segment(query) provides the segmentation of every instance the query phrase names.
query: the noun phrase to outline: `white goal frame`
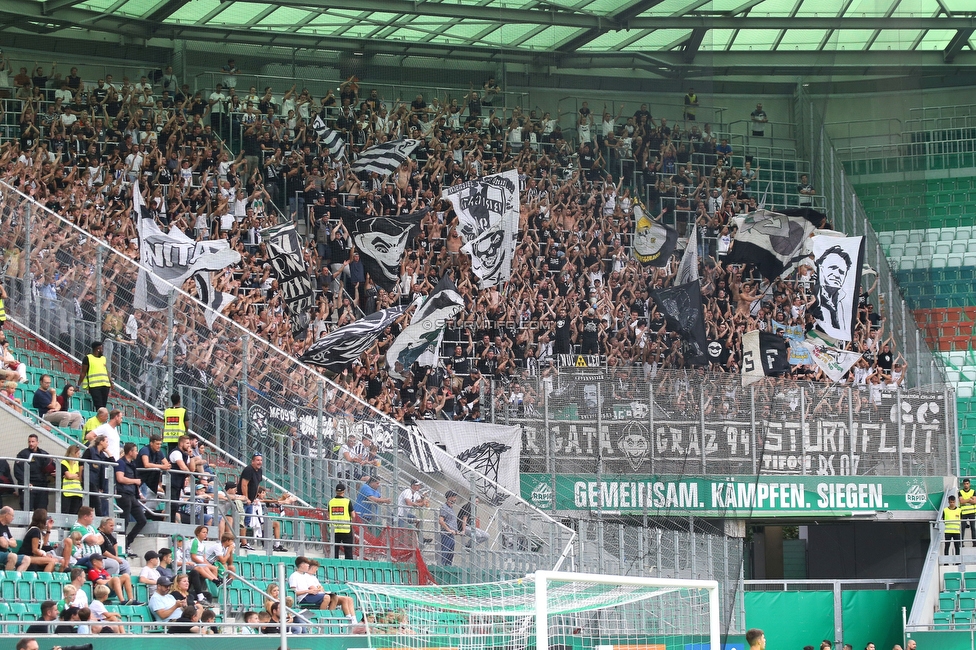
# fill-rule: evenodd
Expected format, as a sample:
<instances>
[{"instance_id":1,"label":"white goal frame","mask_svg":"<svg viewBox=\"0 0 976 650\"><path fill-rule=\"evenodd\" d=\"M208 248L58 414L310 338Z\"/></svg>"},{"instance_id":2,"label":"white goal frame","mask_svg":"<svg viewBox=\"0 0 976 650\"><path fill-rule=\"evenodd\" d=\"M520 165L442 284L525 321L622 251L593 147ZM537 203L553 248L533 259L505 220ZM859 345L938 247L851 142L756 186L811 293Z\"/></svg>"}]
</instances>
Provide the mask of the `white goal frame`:
<instances>
[{"instance_id":1,"label":"white goal frame","mask_svg":"<svg viewBox=\"0 0 976 650\"><path fill-rule=\"evenodd\" d=\"M535 594L536 650L549 650L548 601L548 581L561 582L576 582L593 584L626 585L667 588L703 589L708 593L709 613L709 645L712 650L721 650L720 617L718 582L714 580L693 580L637 577L552 571L535 571Z\"/></svg>"}]
</instances>

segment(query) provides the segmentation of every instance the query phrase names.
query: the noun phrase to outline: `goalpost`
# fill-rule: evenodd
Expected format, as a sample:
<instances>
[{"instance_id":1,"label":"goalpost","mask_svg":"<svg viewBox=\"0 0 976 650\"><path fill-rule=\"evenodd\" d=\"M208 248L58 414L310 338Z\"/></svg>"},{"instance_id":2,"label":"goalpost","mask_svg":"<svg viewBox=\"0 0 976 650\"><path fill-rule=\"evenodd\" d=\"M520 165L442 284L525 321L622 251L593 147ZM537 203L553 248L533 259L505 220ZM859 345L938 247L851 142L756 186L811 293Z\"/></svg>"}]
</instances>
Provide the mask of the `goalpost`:
<instances>
[{"instance_id":1,"label":"goalpost","mask_svg":"<svg viewBox=\"0 0 976 650\"><path fill-rule=\"evenodd\" d=\"M353 631L368 635L370 648L428 650L667 650L675 649L721 650L718 582L711 580L682 580L546 571L538 571L521 579L473 584L419 586L351 583L366 622Z\"/></svg>"}]
</instances>

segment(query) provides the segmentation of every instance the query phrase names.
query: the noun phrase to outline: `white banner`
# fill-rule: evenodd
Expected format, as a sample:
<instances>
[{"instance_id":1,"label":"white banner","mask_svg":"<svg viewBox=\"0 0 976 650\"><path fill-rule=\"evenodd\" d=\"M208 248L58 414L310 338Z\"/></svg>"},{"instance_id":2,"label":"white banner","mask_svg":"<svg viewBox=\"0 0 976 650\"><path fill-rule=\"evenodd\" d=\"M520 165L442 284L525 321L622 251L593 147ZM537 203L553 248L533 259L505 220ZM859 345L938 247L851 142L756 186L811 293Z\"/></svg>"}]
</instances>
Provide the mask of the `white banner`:
<instances>
[{"instance_id":1,"label":"white banner","mask_svg":"<svg viewBox=\"0 0 976 650\"><path fill-rule=\"evenodd\" d=\"M519 494L520 484L519 460L522 446L522 433L519 427L473 422L456 422L437 420L419 420L416 425L420 433L430 443L443 445L449 454L515 494ZM499 506L509 496L479 477L475 477L475 484L484 502ZM441 470L451 480L462 486L470 485L471 477L461 470L461 464L441 462Z\"/></svg>"}]
</instances>

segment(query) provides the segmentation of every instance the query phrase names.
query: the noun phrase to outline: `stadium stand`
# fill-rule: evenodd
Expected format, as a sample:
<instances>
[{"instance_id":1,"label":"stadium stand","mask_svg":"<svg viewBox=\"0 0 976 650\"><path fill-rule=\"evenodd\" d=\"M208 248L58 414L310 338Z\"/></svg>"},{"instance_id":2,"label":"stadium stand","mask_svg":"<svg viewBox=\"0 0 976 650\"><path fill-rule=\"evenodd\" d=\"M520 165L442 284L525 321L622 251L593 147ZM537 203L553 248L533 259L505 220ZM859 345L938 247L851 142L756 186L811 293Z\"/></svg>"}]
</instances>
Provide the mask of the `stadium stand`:
<instances>
[{"instance_id":1,"label":"stadium stand","mask_svg":"<svg viewBox=\"0 0 976 650\"><path fill-rule=\"evenodd\" d=\"M120 259L138 257L131 185L142 183L154 219L201 239L225 239L243 259L211 288L236 295L227 316L281 363L300 355L322 335L430 291L446 269L457 272L467 320L447 329L442 350L443 375L416 366L405 381L393 381L383 367L382 348L368 352L339 378L336 396L353 404L337 416L359 421L480 420L478 385L477 372L507 385L556 361L557 310L566 308L573 323L565 354L585 352L587 319L603 322L597 354L608 365L678 370L688 367L662 320L642 337L627 324L632 314L657 322L659 313L641 292L670 285L670 274L641 267L630 258L635 207L641 203L683 237L696 228L702 253L708 330L728 339L731 363L714 363L710 371L735 374L742 364L741 333L756 328L806 324L807 288L795 281L776 284L762 299L763 312L748 313L761 279L756 271L730 268L721 260L734 233L731 220L762 203L775 210L806 205L826 210L827 197L817 192L808 204L797 186L816 167L786 141L769 148L736 136L730 125L717 124L714 132L642 124L640 115L611 122L610 131L588 142L587 129L562 132L534 111L500 111L486 122L469 112L353 96L349 107L336 108L306 94L280 88L255 97L204 92L156 100L125 79L118 91L87 81L64 103L25 86L5 106L6 140L0 153L4 182L75 225L35 217L34 241L19 222L1 237L14 252L26 241L56 261L27 281L22 257L7 268L7 310L22 320L5 328L14 358L26 360L28 376L13 394L26 405L42 373L51 374L57 388L74 381L87 343L103 335L119 341L114 353L130 395L113 396L112 407L124 409L120 441L142 444L164 426L148 404L161 405L163 375L165 337L180 336L185 353L169 360L194 415L208 414L193 426L207 443L227 443L235 456L245 459L249 440L231 406L252 398L247 365L224 350L201 352L212 333L183 311L196 310L197 280L187 280L177 306L155 321L127 308L136 278ZM976 403L972 398L972 278L972 216L965 210L975 179L907 183L904 192L882 183L858 189L920 325L945 354L950 379L959 381L960 447L976 448ZM495 290L479 290L462 255L450 205L437 198L444 187L513 166L525 182L518 266L508 299ZM384 291L363 275L328 207L340 204L366 214L399 215L429 208L393 292ZM294 220L310 242L302 253L314 274L316 297L307 338L295 336L257 230ZM318 107L324 124L344 135L353 156L387 139L409 134L424 140L415 159L394 170L390 182L348 173L312 126ZM40 601L58 598L62 574L7 572L0 576L0 616L11 634L40 617ZM328 591L353 594L344 583L417 584L427 570L421 562L330 560L319 553L319 578ZM237 556L238 581L223 584L213 595L222 609L218 624L264 604L258 586L274 578L284 553ZM267 445L280 447L268 479L321 506L338 474L290 473L284 459L311 453L295 430ZM880 363L882 340L898 343L894 358L904 352L894 322L873 328L866 305L885 307L867 291L852 349L867 353L887 390L897 391L905 380ZM971 592L953 588L947 573L935 625L969 626L976 603ZM272 413L282 392L314 400L311 385L295 386L271 367L250 378ZM313 507L280 519L280 539L326 543ZM148 606L109 605L125 623L154 623ZM447 566L429 567L437 584L468 583L474 573ZM217 486L240 472L232 457L215 455L213 471ZM307 613L325 634L347 632L341 616ZM334 452L344 442L339 429L316 441L315 453ZM814 366L791 368L792 378L826 381ZM92 260L88 237L108 241L109 255ZM94 415L90 397L80 391L74 398L85 421ZM503 578L506 571L477 567L483 581ZM723 156L714 146L730 138L736 152ZM136 601L149 601L145 585L137 585ZM215 331L229 336L236 331L222 322ZM976 471L976 451L966 466Z\"/></svg>"}]
</instances>

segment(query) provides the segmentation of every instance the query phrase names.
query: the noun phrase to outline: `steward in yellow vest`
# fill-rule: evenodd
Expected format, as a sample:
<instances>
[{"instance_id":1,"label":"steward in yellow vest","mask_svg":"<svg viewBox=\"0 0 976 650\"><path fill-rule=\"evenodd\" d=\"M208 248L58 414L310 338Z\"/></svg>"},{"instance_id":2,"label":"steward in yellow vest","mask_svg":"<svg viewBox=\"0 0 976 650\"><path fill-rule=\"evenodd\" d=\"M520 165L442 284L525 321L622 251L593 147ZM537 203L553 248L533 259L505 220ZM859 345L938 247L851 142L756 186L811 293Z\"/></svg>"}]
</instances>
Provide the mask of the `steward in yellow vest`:
<instances>
[{"instance_id":1,"label":"steward in yellow vest","mask_svg":"<svg viewBox=\"0 0 976 650\"><path fill-rule=\"evenodd\" d=\"M350 560L354 559L353 553L354 539L351 526L352 510L352 501L345 496L345 486L342 482L335 487L335 497L330 500L328 505L329 515L329 520L333 522L334 556L338 560L341 548L343 550L345 559Z\"/></svg>"},{"instance_id":2,"label":"steward in yellow vest","mask_svg":"<svg viewBox=\"0 0 976 650\"><path fill-rule=\"evenodd\" d=\"M970 537L974 545L976 545L976 491L971 486L969 477L962 481L962 487L959 492L958 497L958 503L961 514L961 541L965 536L965 532L967 528L970 530Z\"/></svg>"},{"instance_id":3,"label":"steward in yellow vest","mask_svg":"<svg viewBox=\"0 0 976 650\"><path fill-rule=\"evenodd\" d=\"M95 411L106 406L112 384L108 369L107 358L103 356L103 345L101 341L92 342L92 352L83 359L79 379L79 384L88 391L91 397Z\"/></svg>"},{"instance_id":4,"label":"steward in yellow vest","mask_svg":"<svg viewBox=\"0 0 976 650\"><path fill-rule=\"evenodd\" d=\"M944 555L949 555L950 543L954 543L955 549L955 554L960 554L961 524L961 509L957 508L955 496L950 495L948 498L948 504L941 514L944 521L944 530L945 542Z\"/></svg>"},{"instance_id":5,"label":"steward in yellow vest","mask_svg":"<svg viewBox=\"0 0 976 650\"><path fill-rule=\"evenodd\" d=\"M188 418L186 410L181 407L181 399L178 393L171 394L171 402L172 406L164 410L164 418L163 441L170 452L175 447L181 436L186 435Z\"/></svg>"}]
</instances>

